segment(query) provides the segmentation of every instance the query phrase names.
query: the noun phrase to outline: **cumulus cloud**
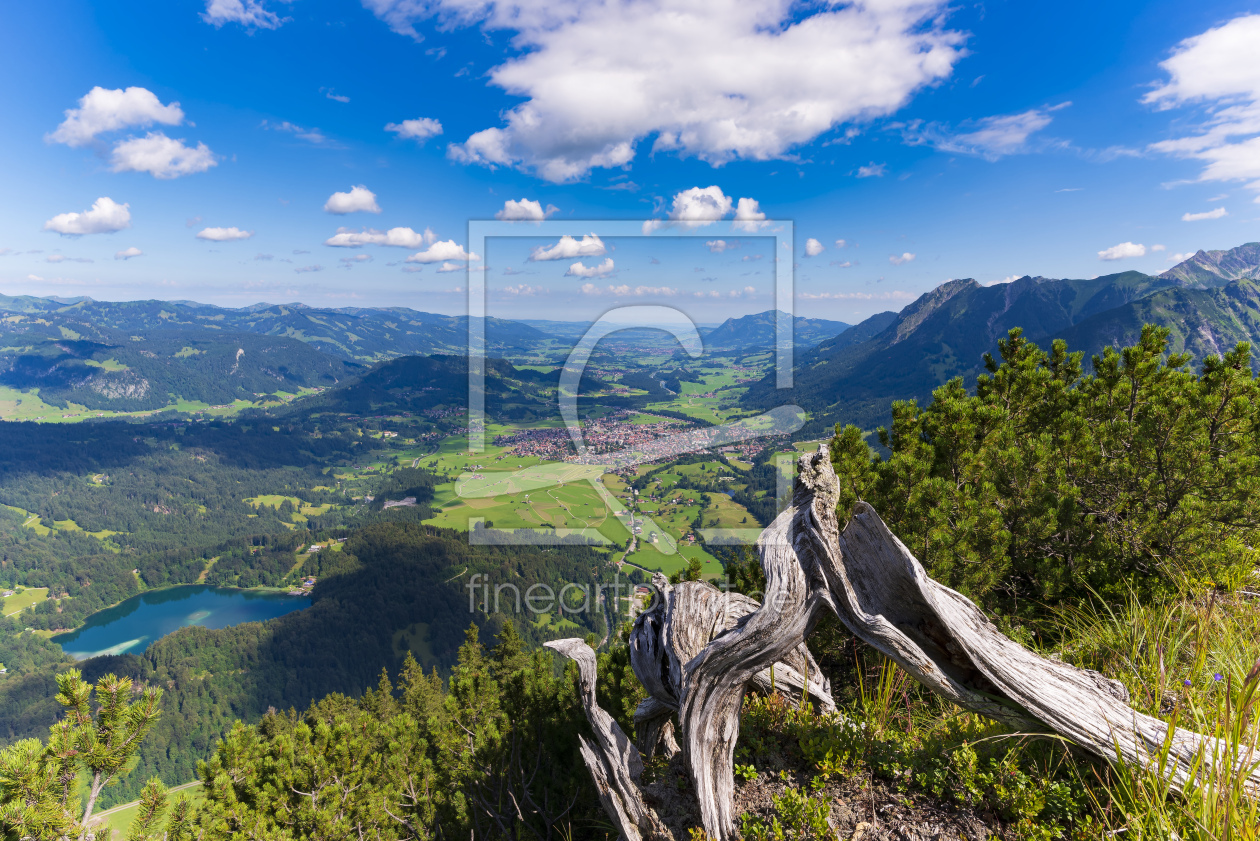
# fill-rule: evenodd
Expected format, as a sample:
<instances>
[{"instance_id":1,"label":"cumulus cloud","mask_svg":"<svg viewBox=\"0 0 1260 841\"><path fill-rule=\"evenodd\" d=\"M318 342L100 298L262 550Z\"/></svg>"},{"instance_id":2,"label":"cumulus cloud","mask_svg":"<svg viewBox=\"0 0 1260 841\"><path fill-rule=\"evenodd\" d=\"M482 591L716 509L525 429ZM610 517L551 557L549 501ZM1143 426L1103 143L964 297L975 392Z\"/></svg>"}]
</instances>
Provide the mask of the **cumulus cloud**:
<instances>
[{"instance_id":1,"label":"cumulus cloud","mask_svg":"<svg viewBox=\"0 0 1260 841\"><path fill-rule=\"evenodd\" d=\"M606 253L606 247L598 236L592 234L583 236L580 241L568 235L562 236L556 244L550 247L540 246L533 249L528 260L533 261L543 261L601 256Z\"/></svg>"},{"instance_id":2,"label":"cumulus cloud","mask_svg":"<svg viewBox=\"0 0 1260 841\"><path fill-rule=\"evenodd\" d=\"M1166 246L1162 244L1155 244L1150 247L1150 252L1162 252L1166 250Z\"/></svg>"},{"instance_id":3,"label":"cumulus cloud","mask_svg":"<svg viewBox=\"0 0 1260 841\"><path fill-rule=\"evenodd\" d=\"M870 164L859 167L856 173L856 177L860 178L877 177L883 177L886 173L886 164L871 162Z\"/></svg>"},{"instance_id":4,"label":"cumulus cloud","mask_svg":"<svg viewBox=\"0 0 1260 841\"><path fill-rule=\"evenodd\" d=\"M206 9L201 16L204 21L219 28L228 23L238 23L249 29L276 29L289 19L281 18L274 13L264 8L258 0L207 0Z\"/></svg>"},{"instance_id":5,"label":"cumulus cloud","mask_svg":"<svg viewBox=\"0 0 1260 841\"><path fill-rule=\"evenodd\" d=\"M209 241L222 242L250 239L254 235L254 231L244 231L236 227L207 227L196 234L196 238Z\"/></svg>"},{"instance_id":6,"label":"cumulus cloud","mask_svg":"<svg viewBox=\"0 0 1260 841\"><path fill-rule=\"evenodd\" d=\"M418 118L403 121L399 123L390 123L385 126L385 130L394 133L401 139L411 139L423 144L426 140L443 133L443 128L439 120L429 118Z\"/></svg>"},{"instance_id":7,"label":"cumulus cloud","mask_svg":"<svg viewBox=\"0 0 1260 841\"><path fill-rule=\"evenodd\" d=\"M612 258L608 257L597 265L588 267L580 261L572 263L564 275L569 276L588 278L595 278L604 277L611 273L614 269L614 262Z\"/></svg>"},{"instance_id":8,"label":"cumulus cloud","mask_svg":"<svg viewBox=\"0 0 1260 841\"><path fill-rule=\"evenodd\" d=\"M1127 241L1098 252L1099 259L1103 261L1112 261L1129 258L1135 258L1144 256L1147 250L1144 245L1127 242Z\"/></svg>"},{"instance_id":9,"label":"cumulus cloud","mask_svg":"<svg viewBox=\"0 0 1260 841\"><path fill-rule=\"evenodd\" d=\"M751 198L740 198L737 204L732 229L753 233L765 226L766 214L760 210L758 201Z\"/></svg>"},{"instance_id":10,"label":"cumulus cloud","mask_svg":"<svg viewBox=\"0 0 1260 841\"><path fill-rule=\"evenodd\" d=\"M324 205L324 211L332 214L343 215L356 212L382 213L378 204L376 195L363 185L356 185L348 192L334 192Z\"/></svg>"},{"instance_id":11,"label":"cumulus cloud","mask_svg":"<svg viewBox=\"0 0 1260 841\"><path fill-rule=\"evenodd\" d=\"M842 249L846 247L847 243L845 239L836 239L835 242L835 246Z\"/></svg>"},{"instance_id":12,"label":"cumulus cloud","mask_svg":"<svg viewBox=\"0 0 1260 841\"><path fill-rule=\"evenodd\" d=\"M425 250L413 254L406 258L405 262L426 264L447 261L454 261L465 262L472 260L479 259L477 255L468 253L463 247L451 240L434 242ZM439 271L446 271L445 264Z\"/></svg>"},{"instance_id":13,"label":"cumulus cloud","mask_svg":"<svg viewBox=\"0 0 1260 841\"><path fill-rule=\"evenodd\" d=\"M1260 192L1260 63L1255 60L1256 43L1260 43L1260 13L1238 16L1224 24L1183 40L1175 48L1172 55L1160 65L1168 75L1168 81L1143 96L1143 102L1162 110L1185 106L1203 106L1203 116L1190 134L1154 143L1149 148L1154 151L1203 163L1199 181L1245 181L1250 189Z\"/></svg>"},{"instance_id":14,"label":"cumulus cloud","mask_svg":"<svg viewBox=\"0 0 1260 841\"><path fill-rule=\"evenodd\" d=\"M437 268L437 273L447 273L460 271L464 271L466 267L462 264L453 262L445 262Z\"/></svg>"},{"instance_id":15,"label":"cumulus cloud","mask_svg":"<svg viewBox=\"0 0 1260 841\"><path fill-rule=\"evenodd\" d=\"M894 265L901 265L913 261L917 255L909 252L905 252L900 255L890 255L889 262Z\"/></svg>"},{"instance_id":16,"label":"cumulus cloud","mask_svg":"<svg viewBox=\"0 0 1260 841\"><path fill-rule=\"evenodd\" d=\"M705 245L713 253L721 253L730 248L736 247L737 243L728 244L725 240L717 239L719 240L707 241L706 240Z\"/></svg>"},{"instance_id":17,"label":"cumulus cloud","mask_svg":"<svg viewBox=\"0 0 1260 841\"><path fill-rule=\"evenodd\" d=\"M589 282L581 286L579 291L585 295L596 296L609 295L615 297L641 297L645 296L664 297L673 297L679 294L678 289L664 286L659 287L642 285L633 287L626 285L611 285L601 288Z\"/></svg>"},{"instance_id":18,"label":"cumulus cloud","mask_svg":"<svg viewBox=\"0 0 1260 841\"><path fill-rule=\"evenodd\" d=\"M681 191L674 195L668 215L669 222L655 219L645 221L642 226L644 235L671 224L688 230L712 224L723 219L734 211L733 230L752 233L764 227L766 215L760 209L758 201L751 198L740 198L737 204L733 197L727 196L716 184L705 188L695 187Z\"/></svg>"},{"instance_id":19,"label":"cumulus cloud","mask_svg":"<svg viewBox=\"0 0 1260 841\"><path fill-rule=\"evenodd\" d=\"M809 257L813 257L823 253L824 247L820 241L814 238L808 238L805 244L805 255Z\"/></svg>"},{"instance_id":20,"label":"cumulus cloud","mask_svg":"<svg viewBox=\"0 0 1260 841\"><path fill-rule=\"evenodd\" d=\"M113 172L146 172L159 179L167 180L204 171L217 165L216 157L204 143L198 143L196 147L187 146L182 139L173 139L160 132L149 132L144 138L130 138L117 144L111 153L110 164Z\"/></svg>"},{"instance_id":21,"label":"cumulus cloud","mask_svg":"<svg viewBox=\"0 0 1260 841\"><path fill-rule=\"evenodd\" d=\"M936 124L922 125L915 122L908 127L907 138L913 143L927 144L947 153L972 155L994 161L1004 156L1031 151L1035 146L1029 142L1030 136L1049 125L1053 121L1052 113L1072 103L1063 103L1050 107L1032 109L1016 114L991 116L979 120L962 131L952 131Z\"/></svg>"},{"instance_id":22,"label":"cumulus cloud","mask_svg":"<svg viewBox=\"0 0 1260 841\"><path fill-rule=\"evenodd\" d=\"M526 284L519 284L515 286L506 286L501 290L505 293L516 296L534 296L546 292L545 288L531 286Z\"/></svg>"},{"instance_id":23,"label":"cumulus cloud","mask_svg":"<svg viewBox=\"0 0 1260 841\"><path fill-rule=\"evenodd\" d=\"M1166 258L1167 262L1172 263L1180 263L1194 256L1194 254L1190 252L1184 253L1175 253Z\"/></svg>"},{"instance_id":24,"label":"cumulus cloud","mask_svg":"<svg viewBox=\"0 0 1260 841\"><path fill-rule=\"evenodd\" d=\"M1186 212L1181 218L1185 222L1218 219L1228 215L1225 207L1220 207L1210 211L1195 213Z\"/></svg>"},{"instance_id":25,"label":"cumulus cloud","mask_svg":"<svg viewBox=\"0 0 1260 841\"><path fill-rule=\"evenodd\" d=\"M343 227L337 230L336 234L323 242L326 246L356 248L368 245L381 245L408 248L419 248L433 244L436 240L436 235L427 227L423 233L418 233L409 227L396 227L383 232L375 229L365 229L358 231Z\"/></svg>"},{"instance_id":26,"label":"cumulus cloud","mask_svg":"<svg viewBox=\"0 0 1260 841\"><path fill-rule=\"evenodd\" d=\"M505 201L503 209L494 214L496 219L507 221L542 221L559 210L553 205L549 205L544 209L540 202L536 200L523 199L518 201L509 199Z\"/></svg>"},{"instance_id":27,"label":"cumulus cloud","mask_svg":"<svg viewBox=\"0 0 1260 841\"><path fill-rule=\"evenodd\" d=\"M490 83L523 101L503 114L504 123L478 131L449 149L454 160L530 170L555 183L580 179L593 168L618 168L631 163L643 138L654 135L653 152L670 151L718 165L737 159L762 160L778 158L840 124L867 120L899 110L919 90L949 76L963 53L963 35L946 29L944 0L826 4L805 8L779 0L661 0L651 3L584 3L573 0L433 0L360 0L395 31L419 40L416 23L435 15L445 25L513 31L517 54L489 72Z\"/></svg>"},{"instance_id":28,"label":"cumulus cloud","mask_svg":"<svg viewBox=\"0 0 1260 841\"><path fill-rule=\"evenodd\" d=\"M87 145L99 134L130 127L146 126L155 123L174 125L181 124L185 116L177 101L163 106L155 94L141 86L110 90L97 86L79 100L79 108L65 110L65 119L53 132L46 136L46 140L75 147Z\"/></svg>"},{"instance_id":29,"label":"cumulus cloud","mask_svg":"<svg viewBox=\"0 0 1260 841\"><path fill-rule=\"evenodd\" d=\"M107 197L99 197L90 209L81 213L70 212L57 215L44 224L43 229L66 235L79 235L116 232L130 226L129 204L119 204Z\"/></svg>"}]
</instances>

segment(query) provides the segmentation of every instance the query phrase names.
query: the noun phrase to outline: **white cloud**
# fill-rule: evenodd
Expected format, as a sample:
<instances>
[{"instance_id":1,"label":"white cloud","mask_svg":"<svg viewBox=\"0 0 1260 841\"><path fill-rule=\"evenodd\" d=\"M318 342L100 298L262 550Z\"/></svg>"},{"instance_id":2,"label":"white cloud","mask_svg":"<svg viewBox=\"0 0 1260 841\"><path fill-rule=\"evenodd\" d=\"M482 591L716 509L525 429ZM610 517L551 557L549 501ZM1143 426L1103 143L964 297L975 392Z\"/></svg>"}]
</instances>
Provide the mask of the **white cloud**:
<instances>
[{"instance_id":1,"label":"white cloud","mask_svg":"<svg viewBox=\"0 0 1260 841\"><path fill-rule=\"evenodd\" d=\"M824 247L820 241L814 238L808 238L805 244L805 256L812 257L819 255L824 251Z\"/></svg>"},{"instance_id":2,"label":"white cloud","mask_svg":"<svg viewBox=\"0 0 1260 841\"><path fill-rule=\"evenodd\" d=\"M533 261L543 261L601 256L606 253L606 247L598 236L592 234L583 236L580 241L568 235L562 236L557 243L549 248L540 246L533 249L528 260Z\"/></svg>"},{"instance_id":3,"label":"white cloud","mask_svg":"<svg viewBox=\"0 0 1260 841\"><path fill-rule=\"evenodd\" d=\"M669 216L670 220L685 228L700 227L721 219L733 211L734 204L733 199L725 195L721 189L715 185L704 188L694 187L675 194Z\"/></svg>"},{"instance_id":4,"label":"white cloud","mask_svg":"<svg viewBox=\"0 0 1260 841\"><path fill-rule=\"evenodd\" d=\"M847 246L846 240L842 239L836 239L835 242L835 246L842 249Z\"/></svg>"},{"instance_id":5,"label":"white cloud","mask_svg":"<svg viewBox=\"0 0 1260 841\"><path fill-rule=\"evenodd\" d=\"M385 130L396 133L399 138L415 140L422 144L427 140L443 133L443 128L439 120L428 118L419 118L417 119L404 120L400 123L390 123L385 126Z\"/></svg>"},{"instance_id":6,"label":"white cloud","mask_svg":"<svg viewBox=\"0 0 1260 841\"><path fill-rule=\"evenodd\" d=\"M733 229L753 233L765 226L766 214L760 210L758 201L751 198L740 198L737 204L734 219Z\"/></svg>"},{"instance_id":7,"label":"white cloud","mask_svg":"<svg viewBox=\"0 0 1260 841\"><path fill-rule=\"evenodd\" d=\"M442 24L514 31L517 54L489 72L490 83L525 101L505 112L503 125L487 128L449 149L458 161L528 169L555 183L583 178L592 168L623 167L632 161L642 138L656 135L652 151L672 151L717 165L738 159L762 160L778 158L840 124L867 120L899 110L919 90L949 76L964 53L961 34L944 29L946 4L940 0L897 0L802 7L782 0L661 0L649 3L596 3L570 0L360 0L396 32L418 39L415 23L435 15Z\"/></svg>"},{"instance_id":8,"label":"white cloud","mask_svg":"<svg viewBox=\"0 0 1260 841\"><path fill-rule=\"evenodd\" d=\"M436 240L436 235L427 227L423 233L418 233L409 227L396 227L383 232L375 229L366 229L358 231L343 227L338 229L335 235L324 241L325 246L357 248L367 245L381 245L408 248L419 248L433 244Z\"/></svg>"},{"instance_id":9,"label":"white cloud","mask_svg":"<svg viewBox=\"0 0 1260 841\"><path fill-rule=\"evenodd\" d=\"M107 197L99 197L89 210L81 213L65 213L55 216L44 224L43 229L66 235L79 235L115 232L130 226L129 204L119 204Z\"/></svg>"},{"instance_id":10,"label":"white cloud","mask_svg":"<svg viewBox=\"0 0 1260 841\"><path fill-rule=\"evenodd\" d=\"M238 23L248 28L275 29L288 20L280 18L274 13L264 8L258 0L207 0L205 12L201 16L204 21L219 28L228 23Z\"/></svg>"},{"instance_id":11,"label":"white cloud","mask_svg":"<svg viewBox=\"0 0 1260 841\"><path fill-rule=\"evenodd\" d=\"M764 255L760 254L755 254L753 255L746 255L741 258L741 261L746 262L754 262L763 259Z\"/></svg>"},{"instance_id":12,"label":"white cloud","mask_svg":"<svg viewBox=\"0 0 1260 841\"><path fill-rule=\"evenodd\" d=\"M347 105L351 100L349 96L338 94L335 93L334 89L329 88L325 94L328 99L339 102Z\"/></svg>"},{"instance_id":13,"label":"white cloud","mask_svg":"<svg viewBox=\"0 0 1260 841\"><path fill-rule=\"evenodd\" d=\"M373 258L367 254L360 254L351 256L340 258L340 262L344 264L351 265L359 263L364 263L373 261Z\"/></svg>"},{"instance_id":14,"label":"white cloud","mask_svg":"<svg viewBox=\"0 0 1260 841\"><path fill-rule=\"evenodd\" d=\"M1150 247L1150 252L1162 252L1166 250L1166 246L1162 244L1155 244Z\"/></svg>"},{"instance_id":15,"label":"white cloud","mask_svg":"<svg viewBox=\"0 0 1260 841\"><path fill-rule=\"evenodd\" d=\"M1202 105L1205 115L1192 134L1151 144L1150 149L1178 157L1203 162L1199 181L1247 181L1249 188L1260 193L1260 63L1256 59L1256 46L1260 41L1260 13L1240 16L1220 26L1181 41L1161 66L1169 75L1168 81L1143 97L1143 102L1163 110L1181 106Z\"/></svg>"},{"instance_id":16,"label":"white cloud","mask_svg":"<svg viewBox=\"0 0 1260 841\"><path fill-rule=\"evenodd\" d=\"M196 234L196 238L216 242L224 242L249 239L254 235L254 231L244 231L236 227L207 227Z\"/></svg>"},{"instance_id":17,"label":"white cloud","mask_svg":"<svg viewBox=\"0 0 1260 841\"><path fill-rule=\"evenodd\" d=\"M32 274L28 274L26 279L33 281L40 282L45 281L43 277Z\"/></svg>"},{"instance_id":18,"label":"white cloud","mask_svg":"<svg viewBox=\"0 0 1260 841\"><path fill-rule=\"evenodd\" d=\"M553 205L549 205L544 209L539 200L529 200L523 198L519 201L510 199L505 201L503 209L495 213L495 219L509 221L542 221L559 210Z\"/></svg>"},{"instance_id":19,"label":"white cloud","mask_svg":"<svg viewBox=\"0 0 1260 841\"><path fill-rule=\"evenodd\" d=\"M849 268L854 264L850 261L846 260L847 261L831 261L830 265L841 268Z\"/></svg>"},{"instance_id":20,"label":"white cloud","mask_svg":"<svg viewBox=\"0 0 1260 841\"><path fill-rule=\"evenodd\" d=\"M544 288L531 286L526 284L520 284L516 286L509 286L503 287L502 292L516 296L534 296L547 291Z\"/></svg>"},{"instance_id":21,"label":"white cloud","mask_svg":"<svg viewBox=\"0 0 1260 841\"><path fill-rule=\"evenodd\" d=\"M437 268L437 273L448 273L466 270L466 266L462 264L453 262L445 262Z\"/></svg>"},{"instance_id":22,"label":"white cloud","mask_svg":"<svg viewBox=\"0 0 1260 841\"><path fill-rule=\"evenodd\" d=\"M421 263L426 264L445 261L454 261L465 262L478 259L477 255L468 253L463 247L451 240L434 242L426 250L418 252L406 258L405 263ZM447 271L444 265L439 271Z\"/></svg>"},{"instance_id":23,"label":"white cloud","mask_svg":"<svg viewBox=\"0 0 1260 841\"><path fill-rule=\"evenodd\" d=\"M155 124L178 125L183 121L184 115L177 101L163 106L155 94L142 87L110 90L97 86L79 100L79 108L65 110L65 120L44 139L74 147L87 145L99 134L129 127Z\"/></svg>"},{"instance_id":24,"label":"white cloud","mask_svg":"<svg viewBox=\"0 0 1260 841\"><path fill-rule=\"evenodd\" d=\"M1071 103L1064 103L1052 107L1031 109L1017 114L992 116L977 120L969 131L951 132L939 126L931 125L921 128L917 125L911 125L908 136L912 142L929 144L944 152L980 156L992 162L1004 156L1030 151L1029 137L1049 125L1052 120L1051 112L1067 107Z\"/></svg>"},{"instance_id":25,"label":"white cloud","mask_svg":"<svg viewBox=\"0 0 1260 841\"><path fill-rule=\"evenodd\" d=\"M861 167L857 170L856 177L860 178L875 177L883 177L886 173L886 164L882 163L877 164L872 162L869 164Z\"/></svg>"},{"instance_id":26,"label":"white cloud","mask_svg":"<svg viewBox=\"0 0 1260 841\"><path fill-rule=\"evenodd\" d=\"M674 297L680 293L676 288L647 286L612 285L602 288L590 283L586 283L581 286L579 291L584 295L597 296L608 295L616 297L641 297L645 296L662 297Z\"/></svg>"},{"instance_id":27,"label":"white cloud","mask_svg":"<svg viewBox=\"0 0 1260 841\"><path fill-rule=\"evenodd\" d=\"M182 139L173 139L160 132L149 132L144 138L130 138L117 144L112 152L110 161L112 172L147 172L159 179L167 180L204 171L217 165L214 155L204 143L198 143L196 147L187 146Z\"/></svg>"},{"instance_id":28,"label":"white cloud","mask_svg":"<svg viewBox=\"0 0 1260 841\"><path fill-rule=\"evenodd\" d=\"M1126 241L1110 248L1098 252L1099 259L1105 261L1112 261L1121 259L1141 257L1145 255L1147 250L1144 245Z\"/></svg>"},{"instance_id":29,"label":"white cloud","mask_svg":"<svg viewBox=\"0 0 1260 841\"><path fill-rule=\"evenodd\" d=\"M732 230L753 233L766 225L766 214L760 210L759 203L753 198L740 198L737 204L733 197L727 196L716 184L705 188L693 187L675 194L668 214L669 222L654 219L645 221L642 227L643 234L647 235L671 223L681 228L692 229L705 226L721 220L734 211Z\"/></svg>"},{"instance_id":30,"label":"white cloud","mask_svg":"<svg viewBox=\"0 0 1260 841\"><path fill-rule=\"evenodd\" d=\"M356 212L382 213L375 194L363 185L356 185L348 192L334 192L324 205L324 211L332 214L343 215Z\"/></svg>"},{"instance_id":31,"label":"white cloud","mask_svg":"<svg viewBox=\"0 0 1260 841\"><path fill-rule=\"evenodd\" d=\"M852 292L825 292L817 293L803 292L797 293L796 297L805 300L862 300L866 301L883 300L910 300L916 298L915 294L904 291L897 290L888 292L876 293Z\"/></svg>"},{"instance_id":32,"label":"white cloud","mask_svg":"<svg viewBox=\"0 0 1260 841\"><path fill-rule=\"evenodd\" d=\"M1220 207L1210 211L1195 213L1186 213L1180 218L1186 222L1218 219L1228 215L1225 207Z\"/></svg>"},{"instance_id":33,"label":"white cloud","mask_svg":"<svg viewBox=\"0 0 1260 841\"><path fill-rule=\"evenodd\" d=\"M58 254L54 254L45 258L45 262L55 264L65 262L90 263L94 262L91 258L84 258L68 257Z\"/></svg>"},{"instance_id":34,"label":"white cloud","mask_svg":"<svg viewBox=\"0 0 1260 841\"><path fill-rule=\"evenodd\" d=\"M917 255L909 252L905 252L900 255L890 255L889 262L894 265L899 265L913 261Z\"/></svg>"},{"instance_id":35,"label":"white cloud","mask_svg":"<svg viewBox=\"0 0 1260 841\"><path fill-rule=\"evenodd\" d=\"M1194 254L1189 252L1184 253L1175 253L1166 258L1167 262L1172 263L1180 263L1194 256Z\"/></svg>"},{"instance_id":36,"label":"white cloud","mask_svg":"<svg viewBox=\"0 0 1260 841\"><path fill-rule=\"evenodd\" d=\"M330 143L329 139L317 128L308 129L287 121L276 123L263 120L260 127L266 130L289 133L314 145L325 145Z\"/></svg>"},{"instance_id":37,"label":"white cloud","mask_svg":"<svg viewBox=\"0 0 1260 841\"><path fill-rule=\"evenodd\" d=\"M310 273L324 271L324 266L315 264L317 265L309 265L295 268L294 273Z\"/></svg>"},{"instance_id":38,"label":"white cloud","mask_svg":"<svg viewBox=\"0 0 1260 841\"><path fill-rule=\"evenodd\" d=\"M705 245L713 253L722 253L729 247L736 247L732 244L728 244L725 240L717 239L719 240L706 241Z\"/></svg>"},{"instance_id":39,"label":"white cloud","mask_svg":"<svg viewBox=\"0 0 1260 841\"><path fill-rule=\"evenodd\" d=\"M573 263L568 269L564 275L569 276L588 278L595 278L607 276L614 270L614 262L612 258L608 257L599 264L595 266L588 267L580 261Z\"/></svg>"}]
</instances>

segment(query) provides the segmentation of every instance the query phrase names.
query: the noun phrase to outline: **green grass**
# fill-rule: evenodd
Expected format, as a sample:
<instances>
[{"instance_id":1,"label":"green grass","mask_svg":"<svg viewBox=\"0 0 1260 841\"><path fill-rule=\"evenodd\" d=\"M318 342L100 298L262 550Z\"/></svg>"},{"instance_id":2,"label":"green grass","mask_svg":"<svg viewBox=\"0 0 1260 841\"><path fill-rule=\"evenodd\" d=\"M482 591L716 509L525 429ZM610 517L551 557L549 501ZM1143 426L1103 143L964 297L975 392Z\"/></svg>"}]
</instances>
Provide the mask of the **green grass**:
<instances>
[{"instance_id":1,"label":"green grass","mask_svg":"<svg viewBox=\"0 0 1260 841\"><path fill-rule=\"evenodd\" d=\"M110 840L125 838L138 811L139 801L134 801L97 814L91 823L97 824L96 818L104 818L104 824L110 829ZM189 798L194 807L204 802L204 792L200 780L169 788L168 811L182 795Z\"/></svg>"},{"instance_id":2,"label":"green grass","mask_svg":"<svg viewBox=\"0 0 1260 841\"><path fill-rule=\"evenodd\" d=\"M49 590L45 588L26 588L23 592L3 598L3 615L7 617L15 615L29 607L47 599Z\"/></svg>"}]
</instances>

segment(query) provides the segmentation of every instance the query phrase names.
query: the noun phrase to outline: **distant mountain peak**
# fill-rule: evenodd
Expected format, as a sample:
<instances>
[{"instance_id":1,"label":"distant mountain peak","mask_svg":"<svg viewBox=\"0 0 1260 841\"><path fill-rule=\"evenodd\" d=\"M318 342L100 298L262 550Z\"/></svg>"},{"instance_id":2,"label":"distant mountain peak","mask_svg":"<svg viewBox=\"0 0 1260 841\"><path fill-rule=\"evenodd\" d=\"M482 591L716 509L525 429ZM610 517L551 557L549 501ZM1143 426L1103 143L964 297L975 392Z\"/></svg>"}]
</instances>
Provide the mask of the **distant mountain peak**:
<instances>
[{"instance_id":1,"label":"distant mountain peak","mask_svg":"<svg viewBox=\"0 0 1260 841\"><path fill-rule=\"evenodd\" d=\"M1160 275L1161 278L1175 280L1181 285L1193 288L1211 288L1223 286L1234 280L1245 279L1260 280L1260 242L1250 242L1231 249L1206 251L1201 249L1189 258Z\"/></svg>"}]
</instances>

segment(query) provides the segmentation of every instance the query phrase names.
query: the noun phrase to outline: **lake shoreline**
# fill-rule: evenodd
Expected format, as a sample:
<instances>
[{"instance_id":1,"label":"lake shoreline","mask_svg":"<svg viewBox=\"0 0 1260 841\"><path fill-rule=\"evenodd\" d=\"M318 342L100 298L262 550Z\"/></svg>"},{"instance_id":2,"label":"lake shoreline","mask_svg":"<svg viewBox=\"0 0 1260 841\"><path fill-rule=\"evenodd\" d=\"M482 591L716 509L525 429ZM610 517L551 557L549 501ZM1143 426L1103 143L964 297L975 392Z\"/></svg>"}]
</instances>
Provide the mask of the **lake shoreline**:
<instances>
[{"instance_id":1,"label":"lake shoreline","mask_svg":"<svg viewBox=\"0 0 1260 841\"><path fill-rule=\"evenodd\" d=\"M224 587L202 584L182 584L144 591L116 604L93 613L78 628L51 635L49 639L77 661L125 653L140 654L156 641L184 627L205 627L212 630L276 618L311 606L314 602L309 595L291 595L286 588L265 587L251 588Z\"/></svg>"}]
</instances>

